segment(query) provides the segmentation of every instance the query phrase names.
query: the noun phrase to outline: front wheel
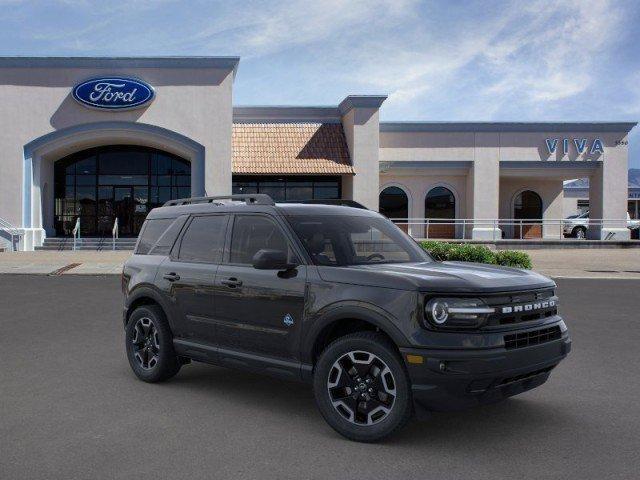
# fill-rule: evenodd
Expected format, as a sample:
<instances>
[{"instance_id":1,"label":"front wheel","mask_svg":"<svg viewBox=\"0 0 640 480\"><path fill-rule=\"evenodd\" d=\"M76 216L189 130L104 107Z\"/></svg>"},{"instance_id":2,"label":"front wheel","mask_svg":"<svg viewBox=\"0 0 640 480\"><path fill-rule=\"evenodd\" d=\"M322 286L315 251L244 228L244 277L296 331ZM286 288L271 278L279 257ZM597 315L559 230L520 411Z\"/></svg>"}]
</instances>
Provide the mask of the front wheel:
<instances>
[{"instance_id":1,"label":"front wheel","mask_svg":"<svg viewBox=\"0 0 640 480\"><path fill-rule=\"evenodd\" d=\"M412 415L412 400L410 382L402 361L394 347L386 337L378 333L370 332L358 332L340 338L329 345L319 357L314 374L314 393L319 410L329 425L345 437L355 441L372 442L380 440L404 426Z\"/></svg>"},{"instance_id":2,"label":"front wheel","mask_svg":"<svg viewBox=\"0 0 640 480\"><path fill-rule=\"evenodd\" d=\"M583 227L576 227L578 228L574 229L574 234L575 238L580 239L585 239L586 237L586 229Z\"/></svg>"}]
</instances>

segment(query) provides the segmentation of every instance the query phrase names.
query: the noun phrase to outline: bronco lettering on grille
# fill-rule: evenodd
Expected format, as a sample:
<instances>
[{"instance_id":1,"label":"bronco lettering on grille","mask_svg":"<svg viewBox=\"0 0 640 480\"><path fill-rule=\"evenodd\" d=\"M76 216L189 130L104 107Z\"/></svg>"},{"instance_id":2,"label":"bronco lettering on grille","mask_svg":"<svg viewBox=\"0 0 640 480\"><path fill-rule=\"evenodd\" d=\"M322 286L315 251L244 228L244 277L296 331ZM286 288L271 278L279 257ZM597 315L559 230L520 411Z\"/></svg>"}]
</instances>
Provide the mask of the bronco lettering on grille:
<instances>
[{"instance_id":1,"label":"bronco lettering on grille","mask_svg":"<svg viewBox=\"0 0 640 480\"><path fill-rule=\"evenodd\" d=\"M538 302L512 306L508 306L502 307L501 312L504 314L526 312L542 309L544 309L556 306L556 300L546 300Z\"/></svg>"}]
</instances>

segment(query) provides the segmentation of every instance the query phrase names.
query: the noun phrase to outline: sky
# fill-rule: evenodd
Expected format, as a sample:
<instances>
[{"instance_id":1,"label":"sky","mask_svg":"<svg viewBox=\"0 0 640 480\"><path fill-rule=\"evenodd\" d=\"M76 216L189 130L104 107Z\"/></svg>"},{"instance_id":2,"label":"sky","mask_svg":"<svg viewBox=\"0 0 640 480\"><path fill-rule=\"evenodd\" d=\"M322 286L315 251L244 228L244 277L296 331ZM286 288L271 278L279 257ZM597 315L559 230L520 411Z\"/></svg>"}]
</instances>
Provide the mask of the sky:
<instances>
[{"instance_id":1,"label":"sky","mask_svg":"<svg viewBox=\"0 0 640 480\"><path fill-rule=\"evenodd\" d=\"M123 2L76 0L41 1L0 0L0 55L77 56L233 55L242 57L234 88L234 105L335 105L348 94L388 94L381 111L381 120L472 121L640 121L640 0L499 1L331 0L297 1L208 1L130 0ZM630 167L640 168L640 125L630 135Z\"/></svg>"}]
</instances>

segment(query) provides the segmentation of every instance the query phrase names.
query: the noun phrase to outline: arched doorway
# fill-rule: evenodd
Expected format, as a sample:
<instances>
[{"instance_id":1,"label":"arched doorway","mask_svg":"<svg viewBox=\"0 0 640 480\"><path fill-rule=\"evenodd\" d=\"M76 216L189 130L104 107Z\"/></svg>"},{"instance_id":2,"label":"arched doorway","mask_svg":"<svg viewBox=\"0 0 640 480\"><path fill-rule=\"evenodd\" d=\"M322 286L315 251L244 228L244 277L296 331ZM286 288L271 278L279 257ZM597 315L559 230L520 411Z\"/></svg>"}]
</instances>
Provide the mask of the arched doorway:
<instances>
[{"instance_id":1,"label":"arched doorway","mask_svg":"<svg viewBox=\"0 0 640 480\"><path fill-rule=\"evenodd\" d=\"M514 202L514 218L516 222L514 230L514 237L528 239L542 237L542 225L541 221L543 214L542 198L535 192L530 190L526 190L516 195Z\"/></svg>"},{"instance_id":2,"label":"arched doorway","mask_svg":"<svg viewBox=\"0 0 640 480\"><path fill-rule=\"evenodd\" d=\"M425 226L425 237L430 238L441 238L448 239L455 238L455 225L453 222L456 217L456 201L453 192L444 186L438 186L431 189L427 194L425 198L425 217L429 220L429 224Z\"/></svg>"},{"instance_id":3,"label":"arched doorway","mask_svg":"<svg viewBox=\"0 0 640 480\"><path fill-rule=\"evenodd\" d=\"M388 218L393 219L406 219L409 217L408 210L408 196L402 188L395 186L390 186L383 189L379 196L379 212ZM408 223L394 221L403 231L408 232Z\"/></svg>"},{"instance_id":4,"label":"arched doorway","mask_svg":"<svg viewBox=\"0 0 640 480\"><path fill-rule=\"evenodd\" d=\"M137 236L148 211L171 199L191 196L191 167L188 161L175 155L153 148L125 145L111 145L80 151L54 162L54 224L56 235L67 236L71 234L77 218L80 218L81 234L89 237L110 235L116 217L119 223L120 236Z\"/></svg>"}]
</instances>

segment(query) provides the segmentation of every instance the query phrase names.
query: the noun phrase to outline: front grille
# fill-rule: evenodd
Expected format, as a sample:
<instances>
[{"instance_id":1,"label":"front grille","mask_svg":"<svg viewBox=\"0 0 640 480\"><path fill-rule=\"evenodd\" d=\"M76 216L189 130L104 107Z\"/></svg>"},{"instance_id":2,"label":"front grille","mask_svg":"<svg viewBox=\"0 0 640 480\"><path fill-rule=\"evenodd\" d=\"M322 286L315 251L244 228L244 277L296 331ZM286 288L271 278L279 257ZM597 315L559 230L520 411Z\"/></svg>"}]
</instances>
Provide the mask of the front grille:
<instances>
[{"instance_id":1,"label":"front grille","mask_svg":"<svg viewBox=\"0 0 640 480\"><path fill-rule=\"evenodd\" d=\"M561 337L561 331L559 326L554 326L549 328L505 335L504 337L505 349L512 349L521 348L544 343L558 339Z\"/></svg>"},{"instance_id":2,"label":"front grille","mask_svg":"<svg viewBox=\"0 0 640 480\"><path fill-rule=\"evenodd\" d=\"M557 300L552 289L540 291L518 292L486 297L483 298L487 304L495 309L495 313L489 315L485 326L492 327L515 324L540 320L557 315Z\"/></svg>"}]
</instances>

